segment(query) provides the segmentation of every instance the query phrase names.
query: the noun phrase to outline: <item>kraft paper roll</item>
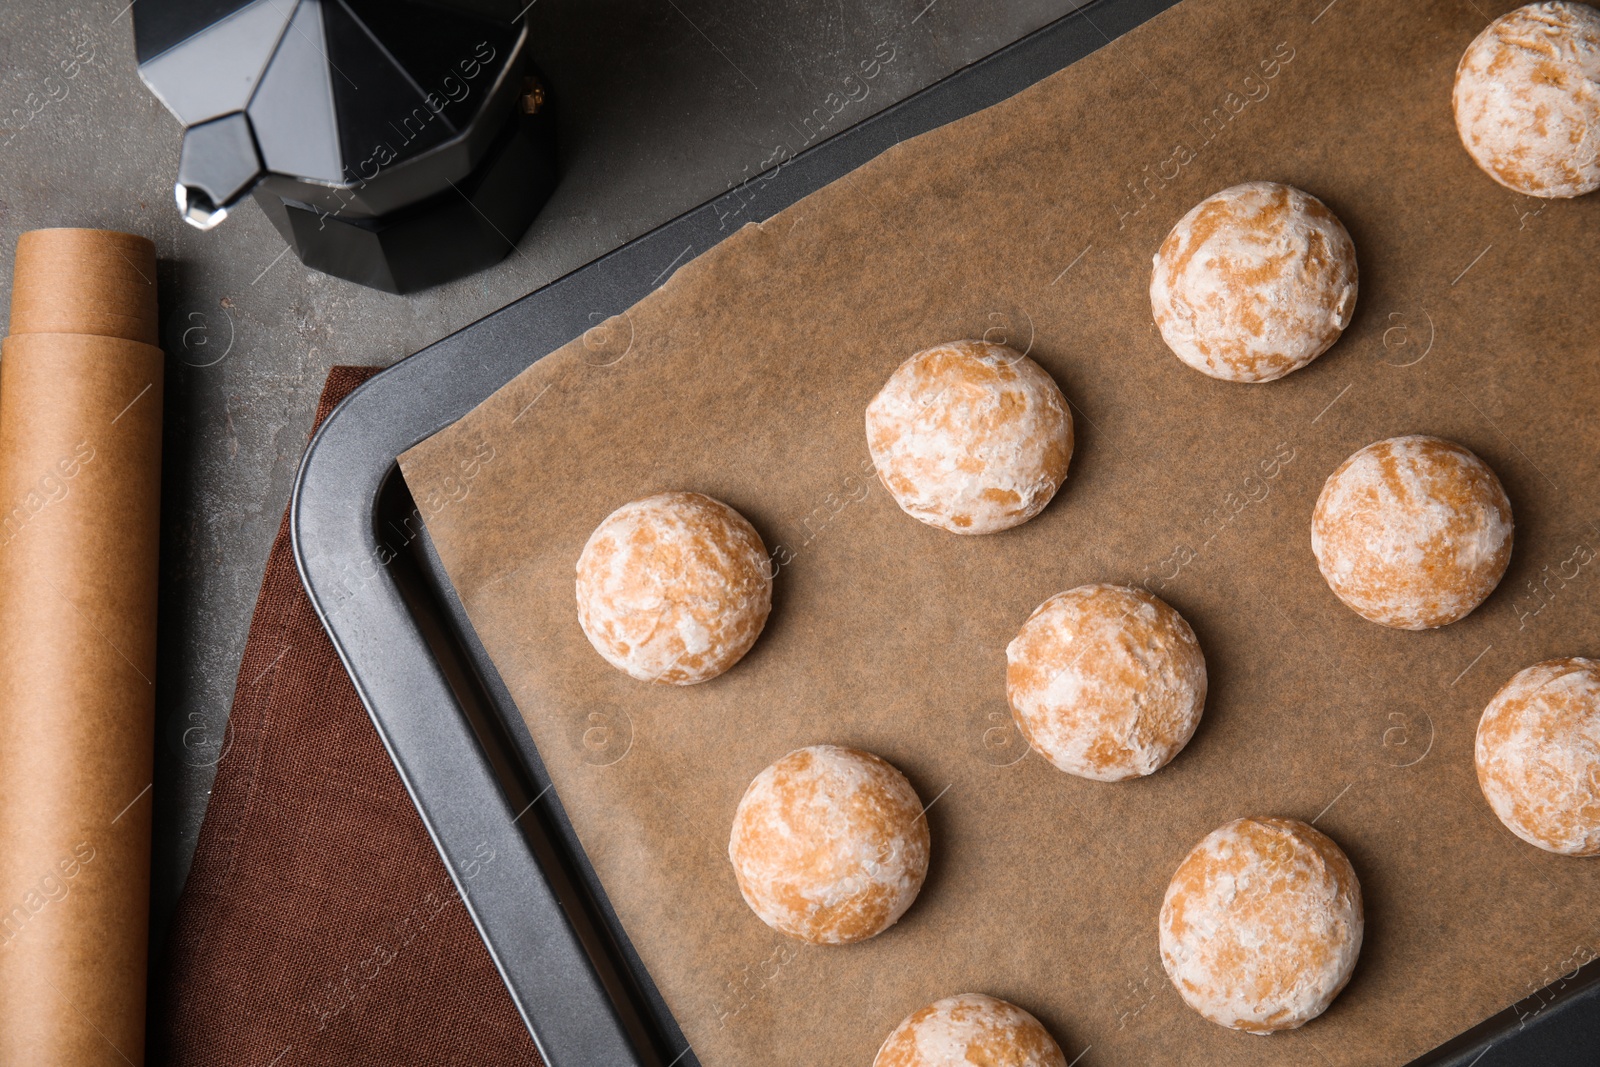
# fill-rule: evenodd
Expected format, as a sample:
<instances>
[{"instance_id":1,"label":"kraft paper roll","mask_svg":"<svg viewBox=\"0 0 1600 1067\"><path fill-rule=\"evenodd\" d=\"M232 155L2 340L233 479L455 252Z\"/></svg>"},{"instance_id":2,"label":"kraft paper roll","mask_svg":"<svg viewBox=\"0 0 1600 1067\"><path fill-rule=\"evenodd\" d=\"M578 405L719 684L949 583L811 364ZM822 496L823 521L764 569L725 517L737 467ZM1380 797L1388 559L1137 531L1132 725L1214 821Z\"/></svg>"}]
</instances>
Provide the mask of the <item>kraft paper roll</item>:
<instances>
[{"instance_id":1,"label":"kraft paper roll","mask_svg":"<svg viewBox=\"0 0 1600 1067\"><path fill-rule=\"evenodd\" d=\"M0 355L0 1065L136 1065L143 1062L147 946L163 358L157 346L154 245L138 236L94 230L55 229L26 232L17 243L10 330Z\"/></svg>"}]
</instances>

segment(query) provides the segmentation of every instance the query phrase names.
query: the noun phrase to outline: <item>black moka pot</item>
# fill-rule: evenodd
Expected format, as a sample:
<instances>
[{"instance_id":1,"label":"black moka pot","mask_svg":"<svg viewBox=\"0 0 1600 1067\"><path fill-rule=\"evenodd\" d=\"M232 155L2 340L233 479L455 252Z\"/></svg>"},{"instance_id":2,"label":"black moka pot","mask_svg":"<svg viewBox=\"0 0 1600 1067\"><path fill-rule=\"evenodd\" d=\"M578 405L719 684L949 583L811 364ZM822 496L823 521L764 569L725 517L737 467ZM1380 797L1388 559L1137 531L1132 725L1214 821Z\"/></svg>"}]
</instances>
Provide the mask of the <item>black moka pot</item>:
<instances>
[{"instance_id":1,"label":"black moka pot","mask_svg":"<svg viewBox=\"0 0 1600 1067\"><path fill-rule=\"evenodd\" d=\"M416 291L488 267L510 253L555 185L553 124L543 88L528 67L528 26L514 7L509 15L493 0L143 0L133 10L140 75L149 88L185 126L175 193L179 209L190 223L208 230L250 193L308 267L396 294Z\"/></svg>"}]
</instances>

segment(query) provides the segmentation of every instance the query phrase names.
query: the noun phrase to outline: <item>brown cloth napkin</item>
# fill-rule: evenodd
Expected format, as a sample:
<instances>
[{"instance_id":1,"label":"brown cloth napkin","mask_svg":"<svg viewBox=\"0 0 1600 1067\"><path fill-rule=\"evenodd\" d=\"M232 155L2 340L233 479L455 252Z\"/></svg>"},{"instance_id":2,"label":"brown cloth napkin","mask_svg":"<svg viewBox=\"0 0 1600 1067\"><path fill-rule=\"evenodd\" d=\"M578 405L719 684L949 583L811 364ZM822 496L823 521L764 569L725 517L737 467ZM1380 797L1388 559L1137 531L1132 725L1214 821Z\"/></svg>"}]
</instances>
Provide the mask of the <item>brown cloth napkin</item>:
<instances>
[{"instance_id":1,"label":"brown cloth napkin","mask_svg":"<svg viewBox=\"0 0 1600 1067\"><path fill-rule=\"evenodd\" d=\"M302 586L293 561L287 513L272 546L240 669L226 744L187 883L177 906L152 1026L163 1063L236 1067L541 1064L541 1060ZM318 424L377 368L333 367L315 416Z\"/></svg>"}]
</instances>

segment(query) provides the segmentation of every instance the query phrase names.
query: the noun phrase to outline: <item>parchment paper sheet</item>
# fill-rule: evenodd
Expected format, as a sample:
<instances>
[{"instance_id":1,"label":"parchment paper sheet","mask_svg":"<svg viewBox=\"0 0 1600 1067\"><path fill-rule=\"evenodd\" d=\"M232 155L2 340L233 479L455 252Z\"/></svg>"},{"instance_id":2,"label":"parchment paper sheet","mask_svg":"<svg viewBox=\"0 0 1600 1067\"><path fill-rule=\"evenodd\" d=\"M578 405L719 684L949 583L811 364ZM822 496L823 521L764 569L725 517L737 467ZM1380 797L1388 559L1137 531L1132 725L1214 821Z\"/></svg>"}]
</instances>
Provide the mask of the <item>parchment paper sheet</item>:
<instances>
[{"instance_id":1,"label":"parchment paper sheet","mask_svg":"<svg viewBox=\"0 0 1600 1067\"><path fill-rule=\"evenodd\" d=\"M1478 0L1191 0L1005 103L905 144L691 262L631 311L540 361L464 419L401 460L456 589L520 708L616 910L704 1065L868 1064L889 1028L927 1000L968 990L1010 998L1042 1017L1080 1064L1401 1064L1594 957L1600 935L1600 862L1552 856L1517 840L1497 822L1476 788L1471 745L1484 703L1514 671L1552 655L1600 655L1596 311L1600 306L1600 196L1545 204L1509 193L1477 170L1457 141L1449 105L1454 68L1469 40L1510 4ZM1313 820L1345 848L1362 878L1369 926L1354 980L1325 1016L1300 1031L1262 1039L1214 1027L1184 1006L1159 965L1155 917L1169 877L1187 850L1220 823L1254 813ZM1162 346L1146 296L1152 255L1172 223L1204 195L1258 177L1290 182L1326 200L1354 235L1362 287L1354 324L1330 353L1284 381L1260 386L1216 382L1186 368ZM956 538L903 516L869 472L863 408L900 360L933 342L986 334L1030 350L1075 404L1079 444L1065 488L1038 520L996 537ZM891 932L853 948L807 948L766 929L743 904L724 851L733 810L749 779L784 752L819 741L862 746L896 763L930 804L934 865L920 899ZM1146 780L1108 785L1069 777L1024 751L1006 713L1003 649L1033 607L1054 592L1093 581L1147 582L1190 620L1206 653L1212 685L1203 724L1175 763ZM1434 633L1397 632L1360 620L1328 592L1309 549L1309 519L1323 480L1350 452L1383 437L1421 431L1464 442L1497 470L1516 509L1515 557L1499 590L1468 619ZM748 515L782 563L769 627L746 660L718 681L684 689L643 685L610 668L588 646L574 617L573 565L590 530L621 502L672 487L709 492Z\"/></svg>"}]
</instances>

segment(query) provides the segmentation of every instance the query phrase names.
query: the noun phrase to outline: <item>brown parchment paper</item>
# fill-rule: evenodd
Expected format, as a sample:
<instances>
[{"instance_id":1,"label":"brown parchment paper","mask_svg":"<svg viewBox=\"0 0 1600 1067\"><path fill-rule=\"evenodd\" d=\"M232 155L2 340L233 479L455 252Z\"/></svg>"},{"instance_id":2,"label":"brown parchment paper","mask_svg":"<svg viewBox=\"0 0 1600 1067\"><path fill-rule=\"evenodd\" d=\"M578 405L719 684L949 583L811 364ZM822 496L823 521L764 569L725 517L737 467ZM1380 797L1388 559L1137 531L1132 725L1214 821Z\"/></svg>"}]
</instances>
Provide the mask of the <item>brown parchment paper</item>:
<instances>
[{"instance_id":1,"label":"brown parchment paper","mask_svg":"<svg viewBox=\"0 0 1600 1067\"><path fill-rule=\"evenodd\" d=\"M25 232L18 241L10 325L0 361L0 1000L0 1064L125 1066L143 1062L148 921L163 365L156 339L155 248L145 237L84 228Z\"/></svg>"},{"instance_id":2,"label":"brown parchment paper","mask_svg":"<svg viewBox=\"0 0 1600 1067\"><path fill-rule=\"evenodd\" d=\"M889 1028L926 1001L963 991L985 991L1033 1010L1080 1064L1402 1064L1596 956L1600 862L1553 856L1518 841L1498 823L1477 791L1471 749L1481 708L1510 673L1549 656L1600 653L1596 308L1600 306L1600 197L1545 203L1513 195L1478 171L1458 143L1449 106L1454 67L1470 39L1509 3L1190 0L1014 98L905 144L691 261L640 304L539 362L457 424L402 456L402 467L457 590L520 708L611 901L703 1064L868 1064ZM1188 849L1222 822L1253 813L1312 820L1347 850L1363 882L1369 925L1355 977L1325 1016L1301 1030L1264 1039L1217 1028L1183 1006L1158 961L1156 915L1169 877ZM1172 223L1204 195L1258 177L1289 182L1324 198L1352 232L1361 264L1360 306L1344 339L1307 369L1267 386L1216 382L1190 370L1163 348L1146 296L1152 255ZM996 537L956 538L903 516L869 471L863 408L902 358L936 341L982 335L1028 349L1073 401L1080 441L1066 486L1039 519ZM930 807L934 864L919 901L889 933L852 948L804 947L769 930L743 905L724 851L734 808L749 779L784 752L820 741L862 746L902 767ZM1056 591L1096 581L1145 582L1190 619L1207 656L1211 687L1203 724L1183 754L1151 778L1112 785L1076 779L1025 753L1006 712L1004 647L1034 606ZM1464 442L1497 470L1516 509L1515 557L1498 591L1467 620L1432 633L1397 632L1360 620L1325 588L1309 548L1309 519L1323 480L1348 454L1378 438L1421 431ZM611 669L588 646L574 617L573 564L594 525L624 501L673 487L709 492L749 516L781 564L768 628L747 659L717 681L683 689L640 684Z\"/></svg>"}]
</instances>

